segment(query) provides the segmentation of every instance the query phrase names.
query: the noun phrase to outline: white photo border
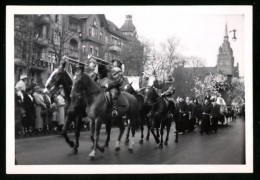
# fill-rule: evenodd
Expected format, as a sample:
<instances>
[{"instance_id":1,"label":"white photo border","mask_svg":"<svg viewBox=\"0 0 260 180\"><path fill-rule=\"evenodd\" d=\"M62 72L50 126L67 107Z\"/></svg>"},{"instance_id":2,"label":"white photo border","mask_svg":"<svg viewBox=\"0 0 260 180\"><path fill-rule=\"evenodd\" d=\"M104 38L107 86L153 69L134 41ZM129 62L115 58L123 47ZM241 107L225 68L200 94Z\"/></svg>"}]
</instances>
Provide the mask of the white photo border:
<instances>
[{"instance_id":1,"label":"white photo border","mask_svg":"<svg viewBox=\"0 0 260 180\"><path fill-rule=\"evenodd\" d=\"M253 89L253 73L252 66L253 58L252 53L253 49L252 44L252 20L252 6L7 6L6 9L6 99L6 173L9 174L139 174L186 173L253 173ZM144 11L149 9L151 11L155 12L159 9L164 9L166 8L171 8L173 13L200 14L244 14L245 46L244 61L246 61L245 66L245 102L246 106L245 143L245 155L246 163L241 165L15 165L15 147L14 124L14 95L13 91L14 85L14 14L87 14L105 14L110 11L116 10L117 11L124 12L125 14L140 10Z\"/></svg>"}]
</instances>

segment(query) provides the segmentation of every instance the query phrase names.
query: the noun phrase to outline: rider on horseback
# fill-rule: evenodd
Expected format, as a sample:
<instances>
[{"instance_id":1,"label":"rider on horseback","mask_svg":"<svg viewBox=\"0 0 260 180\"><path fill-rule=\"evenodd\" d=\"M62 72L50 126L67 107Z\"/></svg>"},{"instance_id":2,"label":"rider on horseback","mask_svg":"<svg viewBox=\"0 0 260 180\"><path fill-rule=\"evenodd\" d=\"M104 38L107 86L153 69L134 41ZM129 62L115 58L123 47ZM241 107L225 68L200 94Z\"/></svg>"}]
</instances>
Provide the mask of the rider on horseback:
<instances>
[{"instance_id":1,"label":"rider on horseback","mask_svg":"<svg viewBox=\"0 0 260 180\"><path fill-rule=\"evenodd\" d=\"M169 74L168 73L166 81L162 82L160 82L157 80L154 81L154 87L155 87L162 90L163 93L160 95L163 97L165 97L165 99L169 104L168 109L170 113L170 117L172 117L172 110L174 106L174 102L173 95L175 93L175 89L173 85L174 81L174 78Z\"/></svg>"},{"instance_id":2,"label":"rider on horseback","mask_svg":"<svg viewBox=\"0 0 260 180\"><path fill-rule=\"evenodd\" d=\"M124 81L123 73L122 68L122 63L120 60L116 59L115 59L113 60L112 61L113 66L112 69L110 71L109 77L108 77L111 81L105 84L105 87L107 91L109 91L112 97L112 102L113 106L112 117L116 117L118 114L118 107L117 103L118 97L120 94L120 85L121 87Z\"/></svg>"}]
</instances>

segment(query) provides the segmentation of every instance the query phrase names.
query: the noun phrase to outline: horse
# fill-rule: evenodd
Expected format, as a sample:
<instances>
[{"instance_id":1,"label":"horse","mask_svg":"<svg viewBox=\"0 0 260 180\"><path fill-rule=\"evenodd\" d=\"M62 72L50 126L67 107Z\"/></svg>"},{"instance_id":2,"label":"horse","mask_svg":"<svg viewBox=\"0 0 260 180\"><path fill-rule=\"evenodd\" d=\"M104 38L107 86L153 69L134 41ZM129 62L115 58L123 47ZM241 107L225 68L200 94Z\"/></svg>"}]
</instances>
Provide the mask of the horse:
<instances>
[{"instance_id":1,"label":"horse","mask_svg":"<svg viewBox=\"0 0 260 180\"><path fill-rule=\"evenodd\" d=\"M158 95L153 86L148 86L145 91L145 103L146 103L152 108L151 113L152 123L151 132L153 135L157 144L159 144L159 148L163 148L163 142L164 144L164 145L168 145L169 136L172 119L168 116L168 109L166 101L163 97ZM167 134L164 143L163 140L164 129L166 127ZM160 131L161 139L159 140L159 128L160 126ZM155 135L154 131L155 127L157 131L157 135ZM176 138L175 142L177 141L177 137L178 137L176 134Z\"/></svg>"},{"instance_id":2,"label":"horse","mask_svg":"<svg viewBox=\"0 0 260 180\"><path fill-rule=\"evenodd\" d=\"M92 152L88 155L91 159L95 158L97 149L102 152L103 148L99 144L99 138L102 121L107 121L111 119L112 106L107 102L106 96L104 91L87 73L81 72L76 74L73 80L73 84L71 92L71 97L73 106L75 107L83 105L87 105L85 110L88 117L91 121L92 126L91 127L91 134L90 138L93 144ZM133 127L138 117L138 103L134 96L126 92L121 92L118 99L118 117L121 117L126 114L129 118L131 123ZM132 139L128 148L132 153L133 149L134 141ZM132 138L136 134L132 131Z\"/></svg>"},{"instance_id":3,"label":"horse","mask_svg":"<svg viewBox=\"0 0 260 180\"><path fill-rule=\"evenodd\" d=\"M70 95L73 81L71 77L65 69L65 64L64 66L60 66L58 69L54 70L46 82L45 87L45 89L50 90L51 94L56 92L59 85L63 85L65 97L66 105L65 103L65 108L66 118L64 126L62 132L63 137L65 138L65 142L68 143L71 148L73 148L75 155L78 151L79 144L80 130L82 122L82 119L85 115L86 117L85 110L79 109L78 108L75 112L71 105L71 99ZM74 122L75 120L75 132L76 144L72 141L71 141L67 135L67 131L73 120Z\"/></svg>"},{"instance_id":4,"label":"horse","mask_svg":"<svg viewBox=\"0 0 260 180\"><path fill-rule=\"evenodd\" d=\"M148 129L146 137L146 140L149 141L150 132L151 126L149 119L147 116L148 112L150 111L150 107L145 104L144 100L144 96L139 93L138 94L132 86L132 83L129 83L125 85L124 89L127 93L128 92L133 95L137 99L138 103L138 109L140 116L141 135L141 140L140 138L139 143L142 144L143 143L144 133L143 134L144 128L144 124L147 124ZM129 139L129 135L131 127L132 126L128 126L128 128L126 138L126 143L128 143Z\"/></svg>"}]
</instances>

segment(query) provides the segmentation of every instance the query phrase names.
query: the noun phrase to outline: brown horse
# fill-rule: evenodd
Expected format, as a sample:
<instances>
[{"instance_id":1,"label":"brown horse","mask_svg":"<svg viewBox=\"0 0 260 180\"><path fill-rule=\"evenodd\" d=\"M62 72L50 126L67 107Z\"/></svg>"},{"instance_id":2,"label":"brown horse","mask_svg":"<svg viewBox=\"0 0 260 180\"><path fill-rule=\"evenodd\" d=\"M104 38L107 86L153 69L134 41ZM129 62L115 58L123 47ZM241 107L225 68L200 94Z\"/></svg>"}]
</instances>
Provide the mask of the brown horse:
<instances>
[{"instance_id":1,"label":"brown horse","mask_svg":"<svg viewBox=\"0 0 260 180\"><path fill-rule=\"evenodd\" d=\"M147 134L146 137L147 142L149 140L151 125L148 117L147 116L151 108L146 104L145 104L144 100L144 96L139 93L132 87L132 83L129 83L125 85L124 88L125 91L128 92L133 95L137 99L138 103L138 110L140 115L140 119L141 135L141 140L140 138L139 143L142 144L143 143L144 133L144 125L146 124L148 128ZM128 126L128 128L126 138L126 143L128 143L129 139L129 135L131 127L132 126Z\"/></svg>"},{"instance_id":2,"label":"brown horse","mask_svg":"<svg viewBox=\"0 0 260 180\"><path fill-rule=\"evenodd\" d=\"M93 143L93 149L89 156L90 158L94 158L96 153L96 149L98 149L102 152L103 148L99 146L98 142L99 140L99 135L102 121L106 121L105 122L111 119L111 115L112 107L109 103L107 103L106 97L104 92L92 78L88 74L80 72L82 73L76 73L73 83L71 94L71 102L75 107L79 106L86 105L86 113L90 119L92 124L91 131L91 139ZM133 127L135 125L138 118L138 103L134 96L126 92L121 92L121 93L118 99L118 117L121 117L127 113L127 117L129 117ZM133 149L134 141L132 140L128 148L131 152ZM134 131L132 135L134 138Z\"/></svg>"},{"instance_id":3,"label":"brown horse","mask_svg":"<svg viewBox=\"0 0 260 180\"><path fill-rule=\"evenodd\" d=\"M163 97L158 95L153 86L150 86L146 88L145 93L145 103L146 103L152 108L150 117L152 118L152 123L151 132L155 139L156 143L158 143L160 148L162 148L164 143L164 145L168 145L168 142L171 124L173 119L168 116L168 113L171 113L175 110L173 109L168 109L166 101ZM166 126L166 133L167 131L166 137L164 142L163 143L163 139L164 129ZM157 131L157 135L155 135L154 131L155 127ZM161 138L159 141L159 129L160 127L160 132ZM176 139L177 141L177 137L176 135Z\"/></svg>"},{"instance_id":4,"label":"brown horse","mask_svg":"<svg viewBox=\"0 0 260 180\"><path fill-rule=\"evenodd\" d=\"M85 111L85 109L80 108L82 109L73 108L71 104L71 100L70 95L72 87L72 83L73 83L72 79L65 69L65 65L64 65L53 71L51 75L48 79L45 86L46 89L50 90L51 93L55 93L56 90L57 92L57 88L59 85L63 85L65 96L66 103L65 108L66 118L62 134L64 136L65 140L73 149L74 153L77 153L78 151L79 144L80 130L82 122L82 118L86 116ZM75 132L76 144L72 141L71 141L67 135L67 131L72 122L73 120L75 123Z\"/></svg>"}]
</instances>

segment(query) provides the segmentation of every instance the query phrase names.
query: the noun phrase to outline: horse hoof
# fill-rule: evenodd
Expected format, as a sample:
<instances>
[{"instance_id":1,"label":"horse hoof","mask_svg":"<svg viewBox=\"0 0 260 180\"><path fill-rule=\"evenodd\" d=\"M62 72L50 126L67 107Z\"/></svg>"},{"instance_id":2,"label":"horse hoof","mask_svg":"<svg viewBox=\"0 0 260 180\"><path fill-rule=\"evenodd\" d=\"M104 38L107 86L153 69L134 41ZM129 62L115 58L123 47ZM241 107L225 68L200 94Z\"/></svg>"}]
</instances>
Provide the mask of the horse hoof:
<instances>
[{"instance_id":1,"label":"horse hoof","mask_svg":"<svg viewBox=\"0 0 260 180\"><path fill-rule=\"evenodd\" d=\"M133 149L132 148L128 148L128 152L131 153L133 153Z\"/></svg>"},{"instance_id":2,"label":"horse hoof","mask_svg":"<svg viewBox=\"0 0 260 180\"><path fill-rule=\"evenodd\" d=\"M175 143L178 143L178 140L175 140Z\"/></svg>"},{"instance_id":3,"label":"horse hoof","mask_svg":"<svg viewBox=\"0 0 260 180\"><path fill-rule=\"evenodd\" d=\"M129 144L129 139L126 139L125 142L126 145Z\"/></svg>"},{"instance_id":4,"label":"horse hoof","mask_svg":"<svg viewBox=\"0 0 260 180\"><path fill-rule=\"evenodd\" d=\"M108 147L110 145L107 143L105 143L104 147Z\"/></svg>"},{"instance_id":5,"label":"horse hoof","mask_svg":"<svg viewBox=\"0 0 260 180\"><path fill-rule=\"evenodd\" d=\"M159 144L159 148L163 149L161 148L163 148L163 144L161 144L163 143Z\"/></svg>"},{"instance_id":6,"label":"horse hoof","mask_svg":"<svg viewBox=\"0 0 260 180\"><path fill-rule=\"evenodd\" d=\"M95 154L95 151L93 151L89 154L89 158L92 160L94 160L96 152Z\"/></svg>"},{"instance_id":7,"label":"horse hoof","mask_svg":"<svg viewBox=\"0 0 260 180\"><path fill-rule=\"evenodd\" d=\"M101 147L99 148L100 152L104 153L105 149L104 147Z\"/></svg>"},{"instance_id":8,"label":"horse hoof","mask_svg":"<svg viewBox=\"0 0 260 180\"><path fill-rule=\"evenodd\" d=\"M118 152L122 149L120 147L116 147L115 150L117 152Z\"/></svg>"},{"instance_id":9,"label":"horse hoof","mask_svg":"<svg viewBox=\"0 0 260 180\"><path fill-rule=\"evenodd\" d=\"M95 158L95 156L89 156L90 161L91 160L94 160Z\"/></svg>"},{"instance_id":10,"label":"horse hoof","mask_svg":"<svg viewBox=\"0 0 260 180\"><path fill-rule=\"evenodd\" d=\"M159 144L160 142L160 140L158 139L156 139L156 143Z\"/></svg>"},{"instance_id":11,"label":"horse hoof","mask_svg":"<svg viewBox=\"0 0 260 180\"><path fill-rule=\"evenodd\" d=\"M78 153L78 149L74 149L74 154L77 154Z\"/></svg>"},{"instance_id":12,"label":"horse hoof","mask_svg":"<svg viewBox=\"0 0 260 180\"><path fill-rule=\"evenodd\" d=\"M73 141L69 141L69 144L72 149L74 146L75 145Z\"/></svg>"},{"instance_id":13,"label":"horse hoof","mask_svg":"<svg viewBox=\"0 0 260 180\"><path fill-rule=\"evenodd\" d=\"M146 137L146 141L149 141L149 137Z\"/></svg>"},{"instance_id":14,"label":"horse hoof","mask_svg":"<svg viewBox=\"0 0 260 180\"><path fill-rule=\"evenodd\" d=\"M140 139L139 142L141 144L143 144L143 139Z\"/></svg>"},{"instance_id":15,"label":"horse hoof","mask_svg":"<svg viewBox=\"0 0 260 180\"><path fill-rule=\"evenodd\" d=\"M168 145L168 142L166 141L165 140L164 145Z\"/></svg>"}]
</instances>

